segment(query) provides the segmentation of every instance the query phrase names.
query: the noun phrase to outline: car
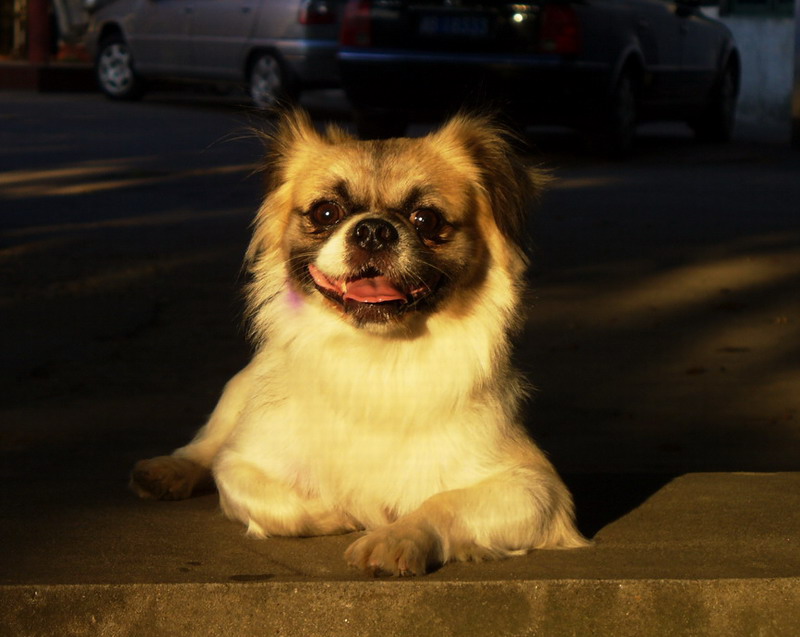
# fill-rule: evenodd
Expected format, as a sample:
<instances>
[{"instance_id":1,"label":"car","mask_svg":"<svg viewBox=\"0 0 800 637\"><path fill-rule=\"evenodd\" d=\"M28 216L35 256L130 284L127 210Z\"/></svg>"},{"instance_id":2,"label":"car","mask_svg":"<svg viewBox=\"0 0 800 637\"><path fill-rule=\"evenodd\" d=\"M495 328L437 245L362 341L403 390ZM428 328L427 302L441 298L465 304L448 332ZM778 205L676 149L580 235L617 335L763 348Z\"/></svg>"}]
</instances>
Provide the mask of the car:
<instances>
[{"instance_id":1,"label":"car","mask_svg":"<svg viewBox=\"0 0 800 637\"><path fill-rule=\"evenodd\" d=\"M117 100L135 100L143 95L150 80L161 79L192 80L218 84L231 83L247 87L252 100L258 107L271 107L283 98L292 98L305 88L334 86L338 84L337 50L342 4L339 0L112 0L89 0L87 7L91 13L86 38L87 48L94 57L97 79L100 88L109 98Z\"/></svg>"},{"instance_id":2,"label":"car","mask_svg":"<svg viewBox=\"0 0 800 637\"><path fill-rule=\"evenodd\" d=\"M625 154L631 147L638 121L672 118L689 122L699 138L723 141L731 137L740 78L740 58L732 33L722 24L703 15L696 0L349 0L345 7L338 55L343 85L361 134L377 137L401 134L409 120L441 115L466 107L490 107L507 113L516 124L566 124L591 133L613 154Z\"/></svg>"}]
</instances>

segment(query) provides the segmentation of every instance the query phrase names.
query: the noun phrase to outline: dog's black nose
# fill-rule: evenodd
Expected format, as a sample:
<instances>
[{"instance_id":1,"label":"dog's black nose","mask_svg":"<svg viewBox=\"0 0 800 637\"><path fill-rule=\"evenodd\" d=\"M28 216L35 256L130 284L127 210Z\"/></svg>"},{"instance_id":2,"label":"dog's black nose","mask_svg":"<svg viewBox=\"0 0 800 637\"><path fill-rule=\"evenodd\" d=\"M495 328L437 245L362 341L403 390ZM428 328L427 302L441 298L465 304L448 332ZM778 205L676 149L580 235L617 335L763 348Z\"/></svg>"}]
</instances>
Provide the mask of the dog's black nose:
<instances>
[{"instance_id":1,"label":"dog's black nose","mask_svg":"<svg viewBox=\"0 0 800 637\"><path fill-rule=\"evenodd\" d=\"M396 229L390 222L377 218L368 218L357 223L352 232L352 238L357 245L367 251L374 252L385 249L395 243L400 238Z\"/></svg>"}]
</instances>

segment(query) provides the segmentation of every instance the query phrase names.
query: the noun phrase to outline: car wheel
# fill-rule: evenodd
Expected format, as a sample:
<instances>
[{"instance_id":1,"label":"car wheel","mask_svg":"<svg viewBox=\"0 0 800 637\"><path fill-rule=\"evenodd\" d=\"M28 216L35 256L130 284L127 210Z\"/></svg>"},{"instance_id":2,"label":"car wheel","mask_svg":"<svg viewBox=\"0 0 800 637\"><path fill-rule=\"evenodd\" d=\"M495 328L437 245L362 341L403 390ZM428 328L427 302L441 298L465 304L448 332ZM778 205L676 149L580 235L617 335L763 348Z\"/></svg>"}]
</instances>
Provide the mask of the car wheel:
<instances>
[{"instance_id":1,"label":"car wheel","mask_svg":"<svg viewBox=\"0 0 800 637\"><path fill-rule=\"evenodd\" d=\"M638 112L637 97L633 75L629 70L622 72L609 99L601 132L603 139L603 150L612 157L622 158L628 155L633 148L637 124Z\"/></svg>"},{"instance_id":2,"label":"car wheel","mask_svg":"<svg viewBox=\"0 0 800 637\"><path fill-rule=\"evenodd\" d=\"M697 139L703 141L723 143L731 139L735 123L735 117L737 97L737 78L735 66L729 64L725 69L715 87L708 103L701 116L689 122L694 131Z\"/></svg>"},{"instance_id":3,"label":"car wheel","mask_svg":"<svg viewBox=\"0 0 800 637\"><path fill-rule=\"evenodd\" d=\"M277 106L281 101L295 97L294 93L291 89L288 75L277 58L273 54L263 53L255 59L250 70L249 83L250 97L256 107L268 109Z\"/></svg>"},{"instance_id":4,"label":"car wheel","mask_svg":"<svg viewBox=\"0 0 800 637\"><path fill-rule=\"evenodd\" d=\"M127 43L121 36L116 35L103 40L99 46L96 62L96 75L99 87L105 95L112 99L119 100L135 100L141 98L145 90L144 80L136 73L133 58Z\"/></svg>"}]
</instances>

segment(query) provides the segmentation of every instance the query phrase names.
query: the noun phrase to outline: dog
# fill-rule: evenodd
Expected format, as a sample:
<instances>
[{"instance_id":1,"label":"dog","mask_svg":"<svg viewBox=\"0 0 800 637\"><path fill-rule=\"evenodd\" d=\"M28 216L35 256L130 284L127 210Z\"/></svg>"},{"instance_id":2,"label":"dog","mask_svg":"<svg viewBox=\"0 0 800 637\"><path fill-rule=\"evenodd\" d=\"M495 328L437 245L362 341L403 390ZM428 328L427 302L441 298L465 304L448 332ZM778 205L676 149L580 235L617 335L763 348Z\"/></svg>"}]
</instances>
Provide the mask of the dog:
<instances>
[{"instance_id":1,"label":"dog","mask_svg":"<svg viewBox=\"0 0 800 637\"><path fill-rule=\"evenodd\" d=\"M488 116L460 114L426 137L360 141L334 126L318 132L304 111L289 110L268 136L267 192L258 212L246 258L249 275L247 306L255 352L250 363L229 381L209 420L190 443L170 454L136 463L130 485L143 498L182 499L214 480L225 515L246 525L249 536L310 536L367 531L344 552L347 563L372 574L419 575L450 561L494 559L523 554L532 549L575 548L588 544L575 527L571 495L544 454L525 433L519 412L528 386L510 362L511 338L519 326L527 260L524 252L525 219L547 176L524 165L504 130Z\"/></svg>"}]
</instances>

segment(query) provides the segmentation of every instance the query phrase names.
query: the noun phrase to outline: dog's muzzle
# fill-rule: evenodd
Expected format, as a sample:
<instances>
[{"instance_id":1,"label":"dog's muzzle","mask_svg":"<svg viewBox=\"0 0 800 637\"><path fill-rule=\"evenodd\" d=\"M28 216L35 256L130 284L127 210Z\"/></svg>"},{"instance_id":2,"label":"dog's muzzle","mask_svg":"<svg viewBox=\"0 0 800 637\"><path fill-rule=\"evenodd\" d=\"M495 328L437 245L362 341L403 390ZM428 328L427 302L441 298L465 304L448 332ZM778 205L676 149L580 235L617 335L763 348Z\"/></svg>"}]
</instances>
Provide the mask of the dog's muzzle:
<instances>
[{"instance_id":1,"label":"dog's muzzle","mask_svg":"<svg viewBox=\"0 0 800 637\"><path fill-rule=\"evenodd\" d=\"M428 267L418 271L397 271L396 262L402 245L401 230L386 219L378 217L365 217L346 230L345 240L348 266L346 275L330 275L314 263L308 264L307 268L315 287L324 297L333 302L358 323L382 323L399 318L410 310L419 308L439 287L441 280L440 274Z\"/></svg>"}]
</instances>

